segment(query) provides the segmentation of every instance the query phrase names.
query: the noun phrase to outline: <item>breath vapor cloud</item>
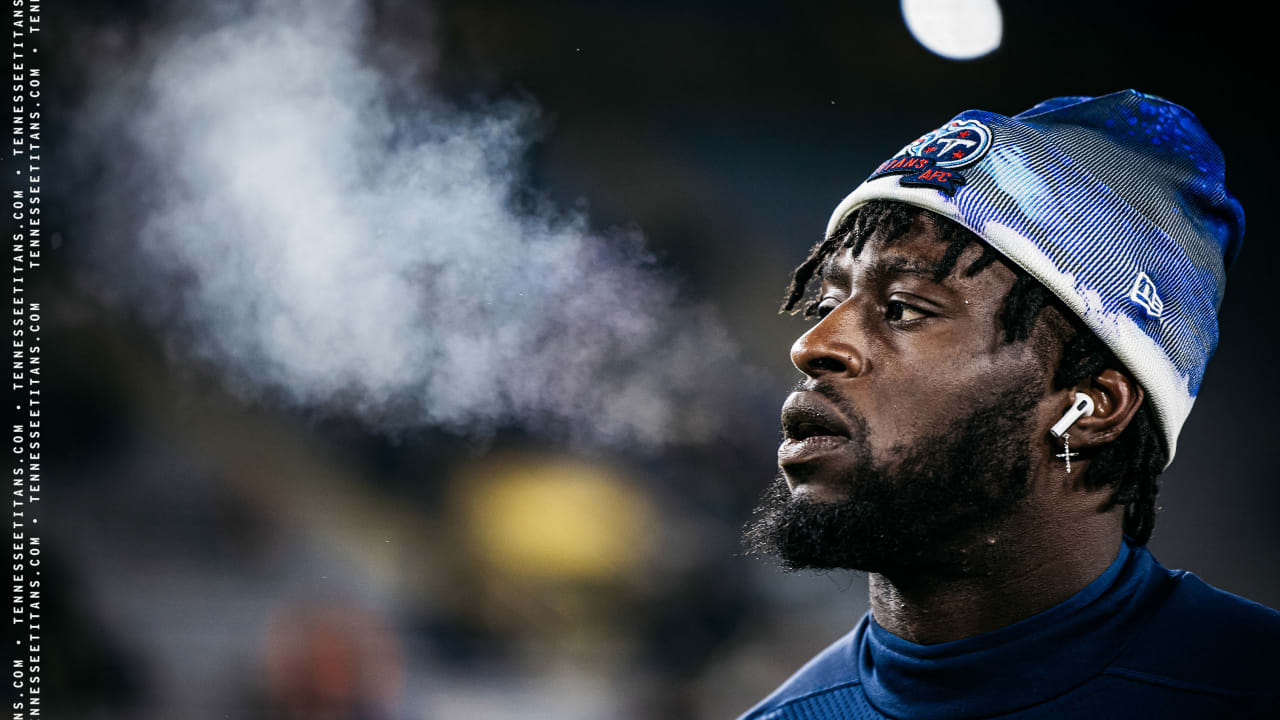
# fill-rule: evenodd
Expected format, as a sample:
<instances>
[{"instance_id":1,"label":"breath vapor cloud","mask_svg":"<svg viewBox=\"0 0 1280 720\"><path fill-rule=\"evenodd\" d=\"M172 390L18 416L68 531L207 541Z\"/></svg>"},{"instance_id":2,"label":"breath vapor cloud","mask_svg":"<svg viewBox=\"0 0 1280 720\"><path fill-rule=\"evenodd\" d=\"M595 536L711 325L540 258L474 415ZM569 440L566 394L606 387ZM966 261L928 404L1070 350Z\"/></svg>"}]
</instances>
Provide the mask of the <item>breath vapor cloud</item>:
<instances>
[{"instance_id":1,"label":"breath vapor cloud","mask_svg":"<svg viewBox=\"0 0 1280 720\"><path fill-rule=\"evenodd\" d=\"M437 426L483 434L507 422L588 440L659 445L678 439L703 440L713 432L727 394L711 373L735 355L733 344L709 309L690 306L634 235L593 233L585 216L525 200L521 169L534 111L527 102L498 103L481 112L457 110L422 88L420 78L375 62L368 7L358 0L286 1L211 5L182 20L154 22L124 54L124 70L102 80L78 117L77 138L99 173L90 236L101 249L97 277L107 292L138 307L178 348L178 355L214 366L236 392L248 398L356 415L379 427Z\"/></svg>"}]
</instances>

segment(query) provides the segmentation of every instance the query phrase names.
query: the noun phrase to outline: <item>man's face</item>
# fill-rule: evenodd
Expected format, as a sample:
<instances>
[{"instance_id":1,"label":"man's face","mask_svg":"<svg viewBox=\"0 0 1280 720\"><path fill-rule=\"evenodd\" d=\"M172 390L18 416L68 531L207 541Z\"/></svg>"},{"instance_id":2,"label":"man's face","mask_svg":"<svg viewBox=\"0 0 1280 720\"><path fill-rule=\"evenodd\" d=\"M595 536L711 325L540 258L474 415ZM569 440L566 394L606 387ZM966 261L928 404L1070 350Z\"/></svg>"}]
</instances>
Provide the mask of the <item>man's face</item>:
<instances>
[{"instance_id":1,"label":"man's face","mask_svg":"<svg viewBox=\"0 0 1280 720\"><path fill-rule=\"evenodd\" d=\"M784 441L779 449L780 479L765 500L747 537L754 549L778 555L786 567L841 567L878 572L913 571L964 571L963 547L1025 508L1036 454L1043 451L1038 428L1054 407L1046 402L1051 374L1034 347L1045 342L1043 324L1037 327L1031 342L1005 343L997 316L1016 276L999 262L968 278L963 272L982 251L975 243L968 246L950 277L934 283L933 268L947 247L934 239L933 223L921 221L893 244L882 248L874 235L857 258L844 249L826 262L819 298L820 321L794 343L792 362L807 376L783 406Z\"/></svg>"}]
</instances>

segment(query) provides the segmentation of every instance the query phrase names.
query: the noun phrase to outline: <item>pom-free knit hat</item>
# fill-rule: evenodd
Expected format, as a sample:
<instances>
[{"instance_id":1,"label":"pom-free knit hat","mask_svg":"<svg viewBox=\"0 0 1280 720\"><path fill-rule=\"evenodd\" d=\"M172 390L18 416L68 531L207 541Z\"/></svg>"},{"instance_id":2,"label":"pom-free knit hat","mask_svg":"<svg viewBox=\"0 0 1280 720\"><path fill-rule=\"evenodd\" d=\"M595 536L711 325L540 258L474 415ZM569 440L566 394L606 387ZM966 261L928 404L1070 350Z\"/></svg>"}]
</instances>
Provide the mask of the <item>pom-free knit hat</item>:
<instances>
[{"instance_id":1,"label":"pom-free knit hat","mask_svg":"<svg viewBox=\"0 0 1280 720\"><path fill-rule=\"evenodd\" d=\"M897 200L929 210L962 224L1041 282L1084 321L1140 381L1152 406L1171 463L1180 430L1196 398L1208 362L1218 343L1217 312L1225 291L1225 270L1235 259L1243 242L1244 214L1239 202L1225 189L1222 153L1190 110L1158 97L1130 90L1097 97L1055 97L1011 118L981 110L966 110L941 127L915 140L886 162L837 206L826 228L830 236L850 212L873 199Z\"/></svg>"}]
</instances>

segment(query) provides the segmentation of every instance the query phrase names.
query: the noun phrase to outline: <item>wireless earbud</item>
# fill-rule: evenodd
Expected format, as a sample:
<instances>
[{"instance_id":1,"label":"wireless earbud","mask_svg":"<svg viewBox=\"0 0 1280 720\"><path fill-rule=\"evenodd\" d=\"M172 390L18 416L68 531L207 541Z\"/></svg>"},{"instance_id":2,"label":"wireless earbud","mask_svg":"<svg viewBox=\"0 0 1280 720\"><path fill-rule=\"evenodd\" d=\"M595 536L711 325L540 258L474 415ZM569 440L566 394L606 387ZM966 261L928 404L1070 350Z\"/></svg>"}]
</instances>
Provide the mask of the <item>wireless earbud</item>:
<instances>
[{"instance_id":1,"label":"wireless earbud","mask_svg":"<svg viewBox=\"0 0 1280 720\"><path fill-rule=\"evenodd\" d=\"M1077 392L1071 407L1050 430L1050 434L1055 438L1059 438L1066 432L1069 427L1081 417L1093 415L1094 404L1090 396L1084 393Z\"/></svg>"}]
</instances>

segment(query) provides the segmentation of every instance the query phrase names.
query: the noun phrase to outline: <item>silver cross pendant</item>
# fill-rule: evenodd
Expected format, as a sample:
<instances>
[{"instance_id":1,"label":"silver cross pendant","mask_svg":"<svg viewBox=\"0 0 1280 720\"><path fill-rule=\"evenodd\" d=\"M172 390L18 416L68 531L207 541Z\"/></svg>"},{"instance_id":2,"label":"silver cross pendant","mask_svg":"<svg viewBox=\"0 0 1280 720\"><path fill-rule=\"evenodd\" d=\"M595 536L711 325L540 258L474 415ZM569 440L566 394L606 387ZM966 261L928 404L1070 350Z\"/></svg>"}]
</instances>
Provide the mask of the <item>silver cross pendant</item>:
<instances>
[{"instance_id":1,"label":"silver cross pendant","mask_svg":"<svg viewBox=\"0 0 1280 720\"><path fill-rule=\"evenodd\" d=\"M1069 475L1071 472L1071 458L1079 455L1079 453L1071 451L1069 443L1069 433L1064 433L1062 437L1064 444L1064 452L1055 455L1055 457L1065 458L1066 471Z\"/></svg>"}]
</instances>

